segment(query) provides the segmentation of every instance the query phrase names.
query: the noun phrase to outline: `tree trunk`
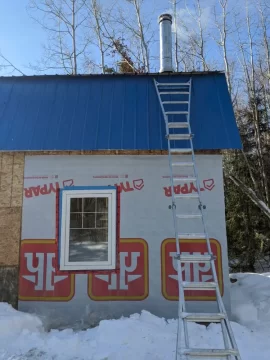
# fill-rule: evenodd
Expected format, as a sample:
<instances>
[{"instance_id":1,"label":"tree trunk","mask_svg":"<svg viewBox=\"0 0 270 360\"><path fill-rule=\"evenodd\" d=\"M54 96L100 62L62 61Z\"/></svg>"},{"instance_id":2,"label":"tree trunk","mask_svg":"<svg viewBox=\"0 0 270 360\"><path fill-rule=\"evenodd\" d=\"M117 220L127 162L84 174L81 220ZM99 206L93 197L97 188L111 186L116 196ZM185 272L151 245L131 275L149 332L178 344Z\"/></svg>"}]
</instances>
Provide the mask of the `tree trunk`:
<instances>
[{"instance_id":1,"label":"tree trunk","mask_svg":"<svg viewBox=\"0 0 270 360\"><path fill-rule=\"evenodd\" d=\"M75 4L76 0L72 0L72 36L73 54L72 52L73 58L73 73L74 75L77 74L77 62L76 45L76 13Z\"/></svg>"}]
</instances>

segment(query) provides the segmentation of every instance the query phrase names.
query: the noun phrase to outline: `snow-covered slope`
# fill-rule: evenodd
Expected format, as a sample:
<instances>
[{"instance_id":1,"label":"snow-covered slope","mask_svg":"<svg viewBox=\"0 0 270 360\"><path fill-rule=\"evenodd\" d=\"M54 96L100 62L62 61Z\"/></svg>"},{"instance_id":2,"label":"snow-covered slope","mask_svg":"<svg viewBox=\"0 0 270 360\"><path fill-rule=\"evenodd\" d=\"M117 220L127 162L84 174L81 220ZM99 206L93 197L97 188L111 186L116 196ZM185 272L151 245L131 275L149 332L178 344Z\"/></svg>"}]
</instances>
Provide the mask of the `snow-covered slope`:
<instances>
[{"instance_id":1,"label":"snow-covered slope","mask_svg":"<svg viewBox=\"0 0 270 360\"><path fill-rule=\"evenodd\" d=\"M43 330L42 321L36 316L30 314L17 311L10 305L6 303L0 303L0 337L7 337L11 336L13 337L20 334L23 330L34 331L38 332Z\"/></svg>"},{"instance_id":2,"label":"snow-covered slope","mask_svg":"<svg viewBox=\"0 0 270 360\"><path fill-rule=\"evenodd\" d=\"M48 333L44 332L41 321L35 316L18 312L6 304L0 303L0 360L24 360L28 359L51 360L175 360L176 320L167 321L144 311L140 314L135 314L127 318L122 318L117 320L101 321L98 327L86 331L74 332L69 329L61 331L53 330ZM265 360L270 360L270 326L266 326L270 320L269 309L270 279L269 275L245 274L235 274L231 276L237 280L232 286L232 305L234 319L249 326L249 328L236 323L232 323L235 335L243 360L252 360L256 359ZM222 346L221 334L219 325L213 324L208 327L190 323L190 332L192 336L191 346L198 347L213 347L218 348Z\"/></svg>"},{"instance_id":3,"label":"snow-covered slope","mask_svg":"<svg viewBox=\"0 0 270 360\"><path fill-rule=\"evenodd\" d=\"M257 328L261 329L263 327L270 330L270 273L259 274L247 273L239 273L237 274L232 274L230 278L237 280L237 281L231 284L231 294L232 316L232 320L251 328Z\"/></svg>"}]
</instances>

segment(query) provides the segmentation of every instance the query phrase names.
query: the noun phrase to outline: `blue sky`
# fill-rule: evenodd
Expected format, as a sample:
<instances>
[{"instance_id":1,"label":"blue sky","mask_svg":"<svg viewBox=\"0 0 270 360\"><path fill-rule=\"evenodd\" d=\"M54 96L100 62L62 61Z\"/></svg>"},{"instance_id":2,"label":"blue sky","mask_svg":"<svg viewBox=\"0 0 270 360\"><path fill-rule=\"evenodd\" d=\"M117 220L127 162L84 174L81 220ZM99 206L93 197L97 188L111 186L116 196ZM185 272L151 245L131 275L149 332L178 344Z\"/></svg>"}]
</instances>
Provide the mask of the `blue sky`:
<instances>
[{"instance_id":1,"label":"blue sky","mask_svg":"<svg viewBox=\"0 0 270 360\"><path fill-rule=\"evenodd\" d=\"M28 0L1 0L0 9L0 51L15 65L21 69L24 73L29 74L33 72L29 69L27 69L29 63L33 63L42 57L42 46L46 41L47 36L41 28L35 21L31 19L27 11ZM154 10L157 15L168 8L170 4L169 0L146 0L145 2L147 7L149 8L149 12L153 11L153 2L154 4ZM112 0L104 0L102 1L109 4Z\"/></svg>"},{"instance_id":2,"label":"blue sky","mask_svg":"<svg viewBox=\"0 0 270 360\"><path fill-rule=\"evenodd\" d=\"M27 11L27 6L30 0L0 0L0 52L26 74L32 74L34 71L29 68L29 64L35 65L42 58L43 50L42 45L46 43L47 39L47 35L41 27L30 16ZM171 7L171 0L144 0L144 6L143 14L147 16L151 19L156 19L156 23L152 23L152 30L157 31L155 38L156 40L153 44L152 54L157 58L154 71L158 71L158 30L159 32L157 17L163 12L168 11ZM203 11L203 21L206 27L206 33L212 33L211 14L211 5L218 3L217 0L201 0ZM185 6L185 2L192 9L192 4L195 0L179 0L178 11L179 15L179 19L188 19L188 15ZM240 13L245 14L244 10L245 0L238 0L236 5L233 0L228 3L238 9ZM110 6L113 2L117 2L122 5L126 4L126 0L99 0L104 5ZM213 41L211 40L207 49L212 59L218 56L212 45ZM235 58L234 42L231 41L231 55ZM179 37L185 39L185 31L182 29L179 33ZM188 24L190 29L194 28L193 19ZM55 73L58 71L53 70L45 72L50 73ZM8 75L6 72L0 74ZM95 55L95 50L91 53Z\"/></svg>"},{"instance_id":3,"label":"blue sky","mask_svg":"<svg viewBox=\"0 0 270 360\"><path fill-rule=\"evenodd\" d=\"M41 55L42 49L41 44L45 41L46 36L40 26L33 21L29 16L26 9L27 1L25 0L2 0L0 7L0 49L3 54L18 67L23 67L28 65L34 59L38 59ZM24 72L29 72L25 69L23 69Z\"/></svg>"}]
</instances>

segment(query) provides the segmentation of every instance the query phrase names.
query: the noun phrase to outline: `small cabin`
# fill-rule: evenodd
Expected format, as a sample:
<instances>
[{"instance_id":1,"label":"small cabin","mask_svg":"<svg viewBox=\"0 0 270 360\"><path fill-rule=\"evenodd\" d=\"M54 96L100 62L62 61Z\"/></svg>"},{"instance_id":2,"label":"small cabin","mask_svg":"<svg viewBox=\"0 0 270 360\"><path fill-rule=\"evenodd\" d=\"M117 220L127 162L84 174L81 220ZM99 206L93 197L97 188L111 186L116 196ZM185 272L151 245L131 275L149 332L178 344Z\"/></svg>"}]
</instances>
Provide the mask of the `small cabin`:
<instances>
[{"instance_id":1,"label":"small cabin","mask_svg":"<svg viewBox=\"0 0 270 360\"><path fill-rule=\"evenodd\" d=\"M50 327L72 326L81 327L95 325L99 320L127 315L145 310L167 318L177 317L178 288L175 258L175 243L171 204L170 172L164 119L154 83L154 79L160 82L177 83L192 80L190 119L203 204L206 208L208 230L216 263L219 284L226 308L230 311L230 289L227 252L222 155L223 150L242 148L224 72L201 72L197 73L122 74L116 75L1 77L0 83L0 300L10 302L20 310L41 315ZM215 293L189 290L187 296L189 307L195 311L210 311L215 305ZM193 263L183 265L183 278L192 281L211 281L210 265ZM181 250L187 253L205 253L205 241L182 239ZM199 191L193 181L174 186L174 194L190 194ZM183 212L193 205L183 203ZM190 223L197 233L197 222ZM189 155L182 154L182 160ZM178 176L189 175L181 172ZM185 232L185 222L181 231Z\"/></svg>"}]
</instances>

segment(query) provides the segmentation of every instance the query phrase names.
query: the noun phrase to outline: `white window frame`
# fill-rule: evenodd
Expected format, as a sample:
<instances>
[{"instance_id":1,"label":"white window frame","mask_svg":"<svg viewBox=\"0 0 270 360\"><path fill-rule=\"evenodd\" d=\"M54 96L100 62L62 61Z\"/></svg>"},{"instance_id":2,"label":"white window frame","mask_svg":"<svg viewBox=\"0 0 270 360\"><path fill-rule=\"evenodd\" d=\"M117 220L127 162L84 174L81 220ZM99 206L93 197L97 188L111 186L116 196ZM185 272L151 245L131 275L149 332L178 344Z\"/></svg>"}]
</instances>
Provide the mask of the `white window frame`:
<instances>
[{"instance_id":1,"label":"white window frame","mask_svg":"<svg viewBox=\"0 0 270 360\"><path fill-rule=\"evenodd\" d=\"M117 210L116 201L116 189L95 189L94 188L79 190L76 189L72 190L62 190L61 199L61 210L60 227L61 231L60 236L60 258L59 256L60 264L60 270L108 270L116 268L116 214ZM94 261L74 262L69 261L70 223L70 199L75 198L86 198L89 197L104 197L108 198L108 261Z\"/></svg>"}]
</instances>

